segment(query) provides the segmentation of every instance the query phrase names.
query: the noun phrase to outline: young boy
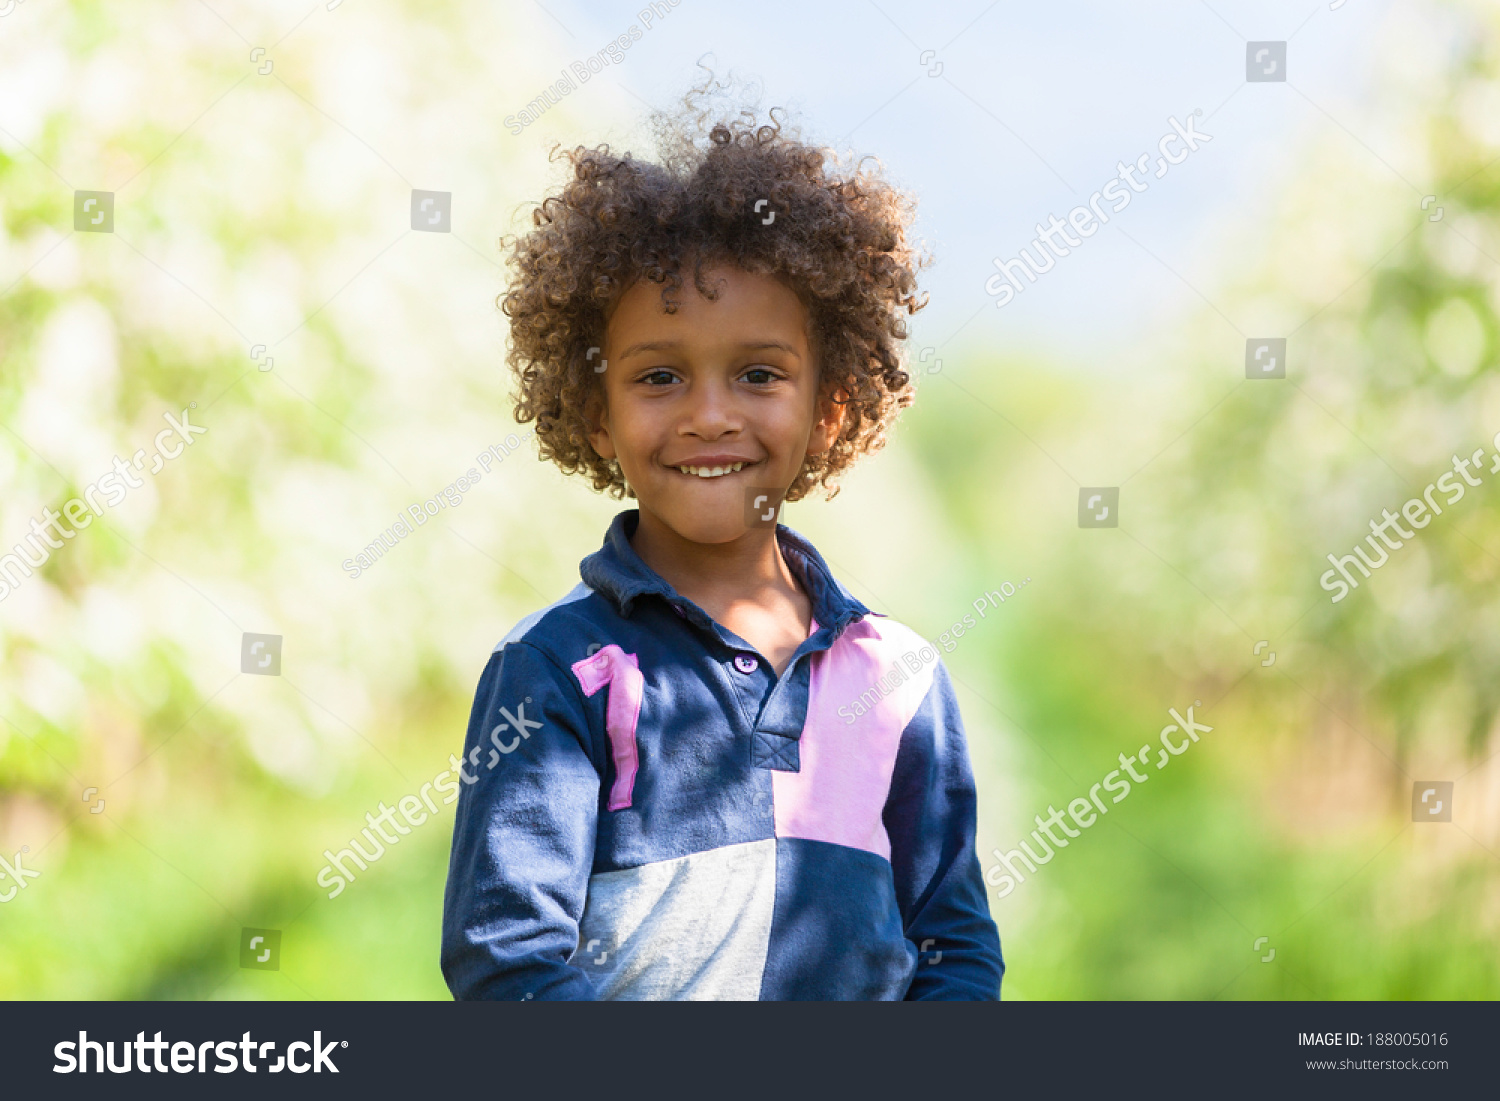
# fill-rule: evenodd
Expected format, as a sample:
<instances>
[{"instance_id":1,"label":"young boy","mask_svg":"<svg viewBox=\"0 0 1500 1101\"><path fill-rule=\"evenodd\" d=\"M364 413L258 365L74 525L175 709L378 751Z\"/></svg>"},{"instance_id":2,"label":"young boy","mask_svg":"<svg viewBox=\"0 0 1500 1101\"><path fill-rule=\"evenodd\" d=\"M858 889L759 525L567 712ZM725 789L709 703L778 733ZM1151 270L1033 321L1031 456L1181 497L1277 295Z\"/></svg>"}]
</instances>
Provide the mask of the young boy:
<instances>
[{"instance_id":1,"label":"young boy","mask_svg":"<svg viewBox=\"0 0 1500 1101\"><path fill-rule=\"evenodd\" d=\"M455 998L539 999L998 999L1003 963L974 848L975 794L957 703L941 662L910 669L923 640L849 596L808 541L774 521L780 501L799 499L878 446L912 389L899 357L920 264L906 242L911 203L873 175L827 170L824 153L769 125L715 124L705 150L687 144L663 166L582 148L566 153L574 178L534 213L535 230L514 245L515 279L502 304L511 321L519 421L535 421L543 457L640 506L617 515L600 550L581 561L582 583L557 603L524 619L495 648L478 686L467 738L445 903L441 967Z\"/></svg>"}]
</instances>

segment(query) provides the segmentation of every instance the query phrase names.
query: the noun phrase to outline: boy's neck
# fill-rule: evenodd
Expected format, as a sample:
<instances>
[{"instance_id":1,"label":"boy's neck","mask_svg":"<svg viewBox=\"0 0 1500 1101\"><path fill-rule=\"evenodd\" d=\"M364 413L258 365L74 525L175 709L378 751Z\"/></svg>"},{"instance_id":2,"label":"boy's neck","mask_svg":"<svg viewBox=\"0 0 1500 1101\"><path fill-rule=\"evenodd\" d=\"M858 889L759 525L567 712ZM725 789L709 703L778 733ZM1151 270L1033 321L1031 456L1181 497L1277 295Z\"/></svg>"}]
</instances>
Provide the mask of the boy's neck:
<instances>
[{"instance_id":1,"label":"boy's neck","mask_svg":"<svg viewBox=\"0 0 1500 1101\"><path fill-rule=\"evenodd\" d=\"M629 542L645 564L667 581L677 592L705 610L714 619L723 624L733 617L734 606L746 603L784 607L788 599L800 605L807 599L780 551L774 527L751 528L741 537L725 544L707 544L688 541L646 510L640 509L638 525Z\"/></svg>"}]
</instances>

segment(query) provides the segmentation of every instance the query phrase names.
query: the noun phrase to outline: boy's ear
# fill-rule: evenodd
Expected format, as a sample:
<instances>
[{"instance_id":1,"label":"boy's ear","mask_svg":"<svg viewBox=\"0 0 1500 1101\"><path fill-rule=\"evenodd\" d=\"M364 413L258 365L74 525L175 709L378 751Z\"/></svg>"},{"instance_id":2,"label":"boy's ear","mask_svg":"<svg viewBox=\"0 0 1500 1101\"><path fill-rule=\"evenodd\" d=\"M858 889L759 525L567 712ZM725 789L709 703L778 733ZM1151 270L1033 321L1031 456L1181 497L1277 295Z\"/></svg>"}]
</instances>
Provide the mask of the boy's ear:
<instances>
[{"instance_id":1,"label":"boy's ear","mask_svg":"<svg viewBox=\"0 0 1500 1101\"><path fill-rule=\"evenodd\" d=\"M585 405L584 418L587 429L587 437L595 452L602 458L607 460L616 459L616 454L609 428L607 403L602 392L602 379L599 386L591 391Z\"/></svg>"},{"instance_id":2,"label":"boy's ear","mask_svg":"<svg viewBox=\"0 0 1500 1101\"><path fill-rule=\"evenodd\" d=\"M816 417L808 443L807 454L813 456L822 454L829 450L840 435L844 422L845 407L849 398L843 388L831 388L821 391L816 409Z\"/></svg>"}]
</instances>

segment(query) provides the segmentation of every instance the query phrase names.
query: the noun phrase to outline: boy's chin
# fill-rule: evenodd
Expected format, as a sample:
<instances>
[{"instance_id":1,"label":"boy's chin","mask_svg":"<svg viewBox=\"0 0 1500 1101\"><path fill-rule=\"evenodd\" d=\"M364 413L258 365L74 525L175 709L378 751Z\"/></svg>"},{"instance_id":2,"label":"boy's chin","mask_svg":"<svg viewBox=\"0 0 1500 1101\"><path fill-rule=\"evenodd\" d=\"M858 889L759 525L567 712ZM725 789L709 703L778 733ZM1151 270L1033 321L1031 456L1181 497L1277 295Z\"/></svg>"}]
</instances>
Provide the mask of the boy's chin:
<instances>
[{"instance_id":1,"label":"boy's chin","mask_svg":"<svg viewBox=\"0 0 1500 1101\"><path fill-rule=\"evenodd\" d=\"M674 503L665 507L650 508L655 518L681 539L697 544L716 545L730 543L743 538L748 534L768 530L766 525L751 526L747 521L747 511L744 503L737 498L731 502L707 504Z\"/></svg>"}]
</instances>

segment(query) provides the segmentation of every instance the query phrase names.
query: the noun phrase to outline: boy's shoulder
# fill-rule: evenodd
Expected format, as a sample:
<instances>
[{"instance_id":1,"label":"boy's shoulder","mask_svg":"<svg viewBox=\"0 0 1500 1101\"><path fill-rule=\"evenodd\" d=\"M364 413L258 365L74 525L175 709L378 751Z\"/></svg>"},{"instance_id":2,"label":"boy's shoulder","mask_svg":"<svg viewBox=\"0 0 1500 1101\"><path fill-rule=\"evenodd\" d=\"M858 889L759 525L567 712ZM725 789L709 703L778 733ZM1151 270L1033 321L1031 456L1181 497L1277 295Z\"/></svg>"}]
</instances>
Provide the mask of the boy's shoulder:
<instances>
[{"instance_id":1,"label":"boy's shoulder","mask_svg":"<svg viewBox=\"0 0 1500 1101\"><path fill-rule=\"evenodd\" d=\"M552 650L554 643L567 637L576 630L580 618L592 618L589 599L596 592L584 582L579 582L575 587L558 600L523 617L494 646L492 653L497 654L513 643L524 642L545 650Z\"/></svg>"}]
</instances>

